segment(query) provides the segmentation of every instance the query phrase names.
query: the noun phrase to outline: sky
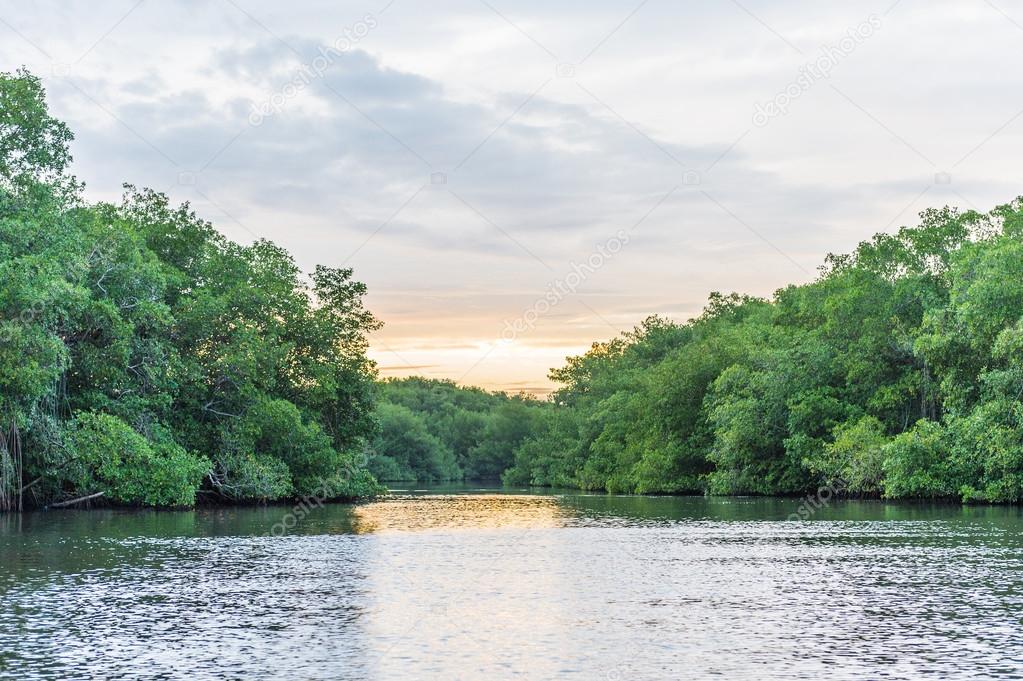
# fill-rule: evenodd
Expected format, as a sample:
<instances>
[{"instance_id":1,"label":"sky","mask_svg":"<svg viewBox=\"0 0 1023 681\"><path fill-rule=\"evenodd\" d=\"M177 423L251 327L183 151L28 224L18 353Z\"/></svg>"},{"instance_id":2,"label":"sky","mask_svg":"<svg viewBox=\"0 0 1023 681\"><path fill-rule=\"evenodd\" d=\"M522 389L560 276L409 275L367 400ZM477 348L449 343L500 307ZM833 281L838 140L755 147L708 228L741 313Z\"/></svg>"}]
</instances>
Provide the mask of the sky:
<instances>
[{"instance_id":1,"label":"sky","mask_svg":"<svg viewBox=\"0 0 1023 681\"><path fill-rule=\"evenodd\" d=\"M1023 193L1023 3L1019 0L883 0L878 2L519 0L356 1L178 0L2 2L0 6L0 71L25 66L44 79L52 111L76 132L74 169L92 200L116 201L125 182L154 188L193 208L236 242L267 238L289 249L307 272L317 264L352 267L369 288L367 305L386 325L370 339L381 376L422 375L507 391L549 392L548 370L656 314L683 321L698 314L713 290L769 296L781 286L813 280L827 252L845 252L872 234L914 224L920 210L947 205L986 211Z\"/></svg>"}]
</instances>

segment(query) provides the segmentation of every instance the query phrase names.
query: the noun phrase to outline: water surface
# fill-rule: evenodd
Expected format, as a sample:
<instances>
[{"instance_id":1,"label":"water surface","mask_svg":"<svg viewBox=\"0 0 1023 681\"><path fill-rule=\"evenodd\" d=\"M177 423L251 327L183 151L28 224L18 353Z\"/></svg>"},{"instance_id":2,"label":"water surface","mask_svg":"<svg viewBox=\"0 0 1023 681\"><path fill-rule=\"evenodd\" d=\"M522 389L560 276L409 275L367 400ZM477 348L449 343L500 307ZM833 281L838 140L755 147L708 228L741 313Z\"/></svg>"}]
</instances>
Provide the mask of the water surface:
<instances>
[{"instance_id":1,"label":"water surface","mask_svg":"<svg viewBox=\"0 0 1023 681\"><path fill-rule=\"evenodd\" d=\"M34 513L0 518L0 679L562 679L1023 678L1023 516L1018 508L836 502L815 511L807 522L789 520L801 502L795 499L640 497L451 488L397 491L392 498L363 505L334 505L296 513L287 507L208 509L177 513L111 511Z\"/></svg>"}]
</instances>

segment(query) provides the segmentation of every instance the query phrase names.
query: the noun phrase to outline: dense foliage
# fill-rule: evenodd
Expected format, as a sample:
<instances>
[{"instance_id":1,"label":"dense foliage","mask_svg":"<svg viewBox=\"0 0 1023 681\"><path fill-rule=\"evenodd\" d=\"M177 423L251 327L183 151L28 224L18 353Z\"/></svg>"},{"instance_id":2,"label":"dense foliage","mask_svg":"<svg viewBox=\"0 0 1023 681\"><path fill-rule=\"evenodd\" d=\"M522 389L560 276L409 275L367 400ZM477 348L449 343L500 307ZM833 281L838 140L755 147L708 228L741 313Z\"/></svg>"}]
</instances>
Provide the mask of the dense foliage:
<instances>
[{"instance_id":1,"label":"dense foliage","mask_svg":"<svg viewBox=\"0 0 1023 681\"><path fill-rule=\"evenodd\" d=\"M701 317L680 325L654 317L621 338L599 344L550 374L564 386L553 396L557 409L544 413L544 427L517 450L515 464L503 476L507 483L574 486L628 492L707 492L715 494L796 494L826 486L838 493L891 497L960 497L966 500L1019 501L1023 493L1023 199L985 214L948 209L926 211L919 226L877 236L848 255L830 255L816 282L780 289L771 301L715 293Z\"/></svg>"},{"instance_id":2,"label":"dense foliage","mask_svg":"<svg viewBox=\"0 0 1023 681\"><path fill-rule=\"evenodd\" d=\"M546 404L520 396L512 397L502 393L491 393L475 388L460 388L447 381L410 378L385 381L379 385L379 404L377 410L379 430L369 449L369 468L378 479L390 481L408 481L497 480L513 462L516 450L526 437L538 429Z\"/></svg>"},{"instance_id":3,"label":"dense foliage","mask_svg":"<svg viewBox=\"0 0 1023 681\"><path fill-rule=\"evenodd\" d=\"M352 270L318 267L307 280L286 251L264 240L245 247L228 241L186 206L172 207L164 195L128 186L122 204L86 204L79 185L67 175L69 131L48 115L40 81L24 71L0 76L0 425L0 500L10 505L21 491L34 506L98 492L113 502L165 506L191 505L199 492L227 500L268 500L312 494L331 497L352 497L375 492L378 485L358 459L372 431L373 364L366 358L366 335L378 322L361 306L366 287L352 279Z\"/></svg>"},{"instance_id":4,"label":"dense foliage","mask_svg":"<svg viewBox=\"0 0 1023 681\"><path fill-rule=\"evenodd\" d=\"M380 479L390 481L487 480L639 493L794 494L826 487L833 493L901 498L953 497L998 503L1023 499L1023 198L986 214L949 209L925 211L921 224L863 242L852 254L829 256L816 282L782 289L770 300L714 293L701 316L682 324L655 317L551 371L561 386L548 403L418 378L375 383L365 335L379 325L361 303L366 290L347 269L320 267L305 278L287 252L265 240L245 246L229 242L186 206L174 207L163 194L128 186L121 204L87 204L75 179L68 175L70 131L49 115L39 80L25 71L0 75L0 510L96 495L123 505L188 506L200 495L230 501L278 499L301 496L347 498L375 493Z\"/></svg>"}]
</instances>

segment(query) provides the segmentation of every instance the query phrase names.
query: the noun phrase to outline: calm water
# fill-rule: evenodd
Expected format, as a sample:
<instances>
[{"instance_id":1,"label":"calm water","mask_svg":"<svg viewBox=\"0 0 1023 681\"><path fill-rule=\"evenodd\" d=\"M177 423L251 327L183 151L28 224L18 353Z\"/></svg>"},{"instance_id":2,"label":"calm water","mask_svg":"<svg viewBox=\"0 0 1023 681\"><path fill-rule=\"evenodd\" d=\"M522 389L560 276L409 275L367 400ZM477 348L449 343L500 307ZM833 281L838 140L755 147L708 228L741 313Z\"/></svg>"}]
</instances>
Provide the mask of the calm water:
<instances>
[{"instance_id":1,"label":"calm water","mask_svg":"<svg viewBox=\"0 0 1023 681\"><path fill-rule=\"evenodd\" d=\"M804 522L787 521L799 500L664 498L437 490L401 493L375 504L320 507L279 537L288 508L203 510L177 513L55 512L0 518L0 679L569 679L628 680L694 678L752 679L1023 678L1023 516L1018 508L970 508L847 502L831 504Z\"/></svg>"}]
</instances>

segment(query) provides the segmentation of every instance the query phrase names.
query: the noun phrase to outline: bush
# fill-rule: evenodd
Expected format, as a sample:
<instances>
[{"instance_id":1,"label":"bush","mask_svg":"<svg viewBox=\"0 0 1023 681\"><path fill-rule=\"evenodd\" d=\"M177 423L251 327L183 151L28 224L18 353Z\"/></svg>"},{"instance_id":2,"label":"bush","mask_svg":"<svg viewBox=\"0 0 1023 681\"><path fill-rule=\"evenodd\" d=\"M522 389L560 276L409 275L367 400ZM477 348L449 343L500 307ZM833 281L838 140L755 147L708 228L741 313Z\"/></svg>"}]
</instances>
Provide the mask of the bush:
<instances>
[{"instance_id":1,"label":"bush","mask_svg":"<svg viewBox=\"0 0 1023 681\"><path fill-rule=\"evenodd\" d=\"M319 481L317 487L306 493L325 500L344 499L346 500L374 496L387 493L387 488L378 482L377 478L366 468L366 464L361 457L353 457L340 469L337 474Z\"/></svg>"},{"instance_id":2,"label":"bush","mask_svg":"<svg viewBox=\"0 0 1023 681\"><path fill-rule=\"evenodd\" d=\"M157 506L190 506L194 504L198 488L210 468L210 462L205 458L192 455L167 437L153 443L135 431L121 419L107 414L87 412L78 414L70 425L68 443L75 456L77 493L88 494L102 491L111 500L125 504Z\"/></svg>"},{"instance_id":3,"label":"bush","mask_svg":"<svg viewBox=\"0 0 1023 681\"><path fill-rule=\"evenodd\" d=\"M234 500L246 500L267 501L280 499L289 496L293 490L290 472L286 464L275 457L248 453L230 453L218 457L212 478L214 487L219 494Z\"/></svg>"},{"instance_id":4,"label":"bush","mask_svg":"<svg viewBox=\"0 0 1023 681\"><path fill-rule=\"evenodd\" d=\"M944 428L936 422L921 420L910 430L897 436L893 441L883 447L884 492L884 496L891 498L916 497L943 497L958 494L961 485L957 483Z\"/></svg>"},{"instance_id":5,"label":"bush","mask_svg":"<svg viewBox=\"0 0 1023 681\"><path fill-rule=\"evenodd\" d=\"M1023 498L1023 432L1017 424L1019 405L1005 400L997 400L979 405L968 417L951 419L950 424L953 446L953 460L968 483L958 490L965 501L1015 502Z\"/></svg>"},{"instance_id":6,"label":"bush","mask_svg":"<svg viewBox=\"0 0 1023 681\"><path fill-rule=\"evenodd\" d=\"M850 494L878 494L883 490L885 447L889 440L882 422L873 416L865 416L857 420L839 425L834 432L834 442L824 446L823 451L819 456L811 456L804 462L811 471L821 476L823 483L840 487Z\"/></svg>"},{"instance_id":7,"label":"bush","mask_svg":"<svg viewBox=\"0 0 1023 681\"><path fill-rule=\"evenodd\" d=\"M330 436L315 422L306 418L296 405L284 399L263 399L256 402L231 429L225 439L224 450L218 455L213 483L218 492L231 499L267 501L293 496L313 496L326 499L372 496L380 491L380 486L351 453L336 451Z\"/></svg>"}]
</instances>

